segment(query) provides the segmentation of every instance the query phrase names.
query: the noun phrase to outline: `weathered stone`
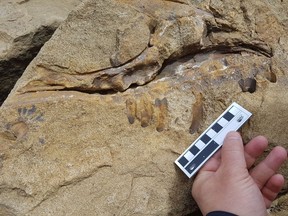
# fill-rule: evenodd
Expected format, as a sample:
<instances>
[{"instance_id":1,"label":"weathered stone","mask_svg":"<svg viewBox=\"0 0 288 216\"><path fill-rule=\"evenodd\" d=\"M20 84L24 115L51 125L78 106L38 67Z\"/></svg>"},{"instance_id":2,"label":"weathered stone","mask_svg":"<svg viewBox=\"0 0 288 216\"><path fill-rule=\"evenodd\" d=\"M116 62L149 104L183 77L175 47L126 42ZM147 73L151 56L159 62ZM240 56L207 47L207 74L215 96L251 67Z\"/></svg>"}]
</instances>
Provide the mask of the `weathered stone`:
<instances>
[{"instance_id":1,"label":"weathered stone","mask_svg":"<svg viewBox=\"0 0 288 216\"><path fill-rule=\"evenodd\" d=\"M188 5L167 1L153 1L153 3L144 1L133 1L125 0L126 5L119 1L108 0L110 6L107 10L107 1L89 1L78 10L74 12L54 35L52 40L48 42L34 63L38 66L32 73L34 78L22 87L23 92L39 90L56 90L75 89L88 92L102 92L107 90L124 91L132 85L143 85L153 80L160 71L164 63L188 54L194 54L202 50L220 50L235 52L247 51L269 56L272 54L269 46L255 37L251 37L241 32L213 32L208 29L221 28L213 20L212 14L201 12ZM131 35L132 26L137 26L136 33ZM174 8L173 13L169 12L168 8ZM62 56L62 50L67 52ZM93 40L93 43L86 43ZM79 51L78 47L83 47ZM116 68L112 66L121 66Z\"/></svg>"},{"instance_id":2,"label":"weathered stone","mask_svg":"<svg viewBox=\"0 0 288 216\"><path fill-rule=\"evenodd\" d=\"M0 76L1 74L0 84L1 88L0 93L0 105L4 100L10 91L27 66L38 52L44 43L48 40L59 25L67 16L72 9L81 2L81 0L63 1L50 0L45 2L38 0L19 1L14 0L0 1Z\"/></svg>"},{"instance_id":3,"label":"weathered stone","mask_svg":"<svg viewBox=\"0 0 288 216\"><path fill-rule=\"evenodd\" d=\"M272 204L271 208L269 210L269 215L274 216L286 216L288 212L288 194L287 194L283 196L282 196L274 201Z\"/></svg>"},{"instance_id":4,"label":"weathered stone","mask_svg":"<svg viewBox=\"0 0 288 216\"><path fill-rule=\"evenodd\" d=\"M187 215L198 210L190 194L191 183L178 168L172 163L195 138L223 112L232 101L236 101L252 112L253 116L241 131L245 142L259 134L266 135L270 142L269 149L276 145L288 147L286 130L288 97L285 53L288 49L287 36L283 34L279 42L273 31L251 33L258 24L255 13L245 12L248 1L228 3L213 1L201 1L198 6L195 1L102 0L98 1L89 0L69 16L29 66L0 110L0 210L17 215ZM270 11L273 22L280 31L285 31L284 19L273 15L278 7L273 5L273 13L269 3L256 1L252 10L265 13ZM279 171L288 179L287 163ZM256 25L250 25L249 20L254 20ZM287 182L282 193L288 190Z\"/></svg>"}]
</instances>

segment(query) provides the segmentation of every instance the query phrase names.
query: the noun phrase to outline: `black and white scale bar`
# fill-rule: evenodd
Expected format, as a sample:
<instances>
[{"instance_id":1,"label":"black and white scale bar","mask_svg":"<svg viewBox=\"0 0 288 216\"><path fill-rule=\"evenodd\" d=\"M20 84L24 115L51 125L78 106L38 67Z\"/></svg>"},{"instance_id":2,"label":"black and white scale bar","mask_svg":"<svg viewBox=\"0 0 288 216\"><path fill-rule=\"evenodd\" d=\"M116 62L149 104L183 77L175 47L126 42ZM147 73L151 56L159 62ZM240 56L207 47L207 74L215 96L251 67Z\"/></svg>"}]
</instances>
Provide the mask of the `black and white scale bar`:
<instances>
[{"instance_id":1,"label":"black and white scale bar","mask_svg":"<svg viewBox=\"0 0 288 216\"><path fill-rule=\"evenodd\" d=\"M252 114L238 104L234 102L203 132L185 151L175 162L177 165L189 178L193 176L204 164L223 144L224 139L228 132L232 131L236 131L250 118Z\"/></svg>"}]
</instances>

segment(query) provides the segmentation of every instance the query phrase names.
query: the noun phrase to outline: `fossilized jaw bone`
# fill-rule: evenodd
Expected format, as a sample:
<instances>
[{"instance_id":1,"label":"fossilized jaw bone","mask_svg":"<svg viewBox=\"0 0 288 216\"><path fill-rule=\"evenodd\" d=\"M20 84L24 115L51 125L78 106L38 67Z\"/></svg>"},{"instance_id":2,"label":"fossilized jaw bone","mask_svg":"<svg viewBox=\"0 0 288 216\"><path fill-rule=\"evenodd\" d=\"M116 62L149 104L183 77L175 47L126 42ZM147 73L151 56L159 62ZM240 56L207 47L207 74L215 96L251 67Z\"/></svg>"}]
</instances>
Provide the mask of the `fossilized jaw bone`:
<instances>
[{"instance_id":1,"label":"fossilized jaw bone","mask_svg":"<svg viewBox=\"0 0 288 216\"><path fill-rule=\"evenodd\" d=\"M117 49L112 52L110 56L111 67L93 71L78 71L78 66L73 69L73 64L76 63L77 59L72 60L74 63L70 65L63 67L45 60L45 54L50 56L55 52L50 46L55 47L57 41L65 31L72 31L73 29L69 23L78 22L80 18L85 20L85 16L68 20L57 33L55 38L44 47L44 51L35 62L34 72L36 75L31 79L21 88L17 91L24 93L33 91L54 90L74 90L93 93L107 91L124 91L131 86L145 85L153 80L161 71L165 62L173 61L188 54L195 54L215 50L231 52L239 52L244 51L267 56L271 55L271 50L265 43L256 40L248 36L236 31L228 32L224 28L222 33L220 29L228 26L218 24L212 15L206 12L205 13L188 5L181 5L186 11L182 17L171 12L164 15L160 13L157 18L157 8L152 8L142 11L138 8L136 8L138 14L135 20L139 20L139 26L134 21L128 25L119 26L118 29L114 29L118 34L115 33ZM125 6L126 9L130 7L131 14L135 13L136 2L131 6ZM142 36L138 34L143 28L143 37L147 39L141 40ZM80 41L79 47L90 42ZM87 23L87 31L92 31ZM128 46L130 41L136 46ZM100 37L109 37L107 34ZM72 57L67 49L68 56ZM107 26L99 26L104 29ZM137 41L139 41L139 47L137 47ZM213 29L218 29L214 33Z\"/></svg>"}]
</instances>

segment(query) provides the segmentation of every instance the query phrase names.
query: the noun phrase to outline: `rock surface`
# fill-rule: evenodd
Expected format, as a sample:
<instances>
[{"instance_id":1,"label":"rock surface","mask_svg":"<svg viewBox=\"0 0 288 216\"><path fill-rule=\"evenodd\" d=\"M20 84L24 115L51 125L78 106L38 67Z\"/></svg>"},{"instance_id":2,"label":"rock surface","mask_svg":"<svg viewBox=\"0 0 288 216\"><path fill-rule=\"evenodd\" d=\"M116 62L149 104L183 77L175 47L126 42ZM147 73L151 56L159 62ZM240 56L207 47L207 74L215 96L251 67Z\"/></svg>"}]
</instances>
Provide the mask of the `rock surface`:
<instances>
[{"instance_id":1,"label":"rock surface","mask_svg":"<svg viewBox=\"0 0 288 216\"><path fill-rule=\"evenodd\" d=\"M51 37L53 33L63 20L67 17L69 12L79 4L82 0L63 0L59 1L55 0L49 0L45 1L37 0L6 0L0 2L0 77L1 75L0 84L1 88L0 93L0 105L3 102L25 69L38 52L44 43Z\"/></svg>"},{"instance_id":2,"label":"rock surface","mask_svg":"<svg viewBox=\"0 0 288 216\"><path fill-rule=\"evenodd\" d=\"M186 215L196 211L197 207L190 194L191 183L173 163L178 156L232 102L236 101L252 112L253 116L241 131L245 142L259 134L267 136L270 142L269 150L276 145L288 146L288 132L285 126L288 122L287 53L288 49L287 18L288 5L284 2L256 1L194 1L102 0L96 1L88 0L69 15L67 19L56 31L27 69L0 110L0 186L0 211L15 215ZM279 212L274 211L273 215L285 215L287 209L281 207ZM288 178L288 167L287 162L280 171ZM283 194L288 191L286 183Z\"/></svg>"},{"instance_id":3,"label":"rock surface","mask_svg":"<svg viewBox=\"0 0 288 216\"><path fill-rule=\"evenodd\" d=\"M269 215L274 216L274 215L277 216L283 216L287 215L288 211L288 194L281 196L280 198L275 200L272 204L270 209L269 210Z\"/></svg>"}]
</instances>

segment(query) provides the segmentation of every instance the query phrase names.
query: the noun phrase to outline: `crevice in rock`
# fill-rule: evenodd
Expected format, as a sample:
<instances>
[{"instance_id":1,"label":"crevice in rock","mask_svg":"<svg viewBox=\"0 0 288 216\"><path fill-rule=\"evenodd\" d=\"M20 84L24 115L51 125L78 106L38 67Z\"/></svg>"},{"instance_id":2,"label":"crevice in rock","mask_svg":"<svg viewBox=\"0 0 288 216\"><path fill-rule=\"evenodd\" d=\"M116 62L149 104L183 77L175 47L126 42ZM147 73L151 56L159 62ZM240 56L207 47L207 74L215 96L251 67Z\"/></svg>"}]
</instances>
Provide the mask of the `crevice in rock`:
<instances>
[{"instance_id":1,"label":"crevice in rock","mask_svg":"<svg viewBox=\"0 0 288 216\"><path fill-rule=\"evenodd\" d=\"M184 0L165 0L165 1L177 3L185 5L190 5L188 3L183 1Z\"/></svg>"},{"instance_id":2,"label":"crevice in rock","mask_svg":"<svg viewBox=\"0 0 288 216\"><path fill-rule=\"evenodd\" d=\"M284 190L283 190L278 194L278 198L287 194L288 194L288 189Z\"/></svg>"},{"instance_id":3,"label":"crevice in rock","mask_svg":"<svg viewBox=\"0 0 288 216\"><path fill-rule=\"evenodd\" d=\"M223 18L222 14L219 13L216 9L211 6L211 0L209 3L209 9L212 13L215 18Z\"/></svg>"},{"instance_id":4,"label":"crevice in rock","mask_svg":"<svg viewBox=\"0 0 288 216\"><path fill-rule=\"evenodd\" d=\"M134 57L125 62L120 64L121 63L116 62L111 58L110 57L110 62L112 66L112 67L104 69L105 70L113 68L121 67L126 65L127 64L131 63L141 56L148 48L149 47L149 43L148 43L146 48L144 50ZM99 72L104 70L102 69L100 70L99 71ZM95 73L94 71L91 73ZM151 45L150 47L152 47Z\"/></svg>"},{"instance_id":5,"label":"crevice in rock","mask_svg":"<svg viewBox=\"0 0 288 216\"><path fill-rule=\"evenodd\" d=\"M207 31L206 36L210 41L212 45L204 49L217 50L226 50L226 51L230 50L233 52L239 50L239 52L244 51L251 52L258 55L263 55L270 58L273 57L273 52L271 48L266 44L262 41L251 41L251 43L245 43L245 38L244 41L239 38L230 38L230 40L235 40L230 44L224 41L222 43L221 41L216 44L212 43L213 39L213 32L214 34L218 34L223 33L223 34L232 33L237 33L238 31L237 29L233 27L226 23L217 24L211 23L208 21L206 21ZM246 37L240 33L239 34L244 38Z\"/></svg>"},{"instance_id":6,"label":"crevice in rock","mask_svg":"<svg viewBox=\"0 0 288 216\"><path fill-rule=\"evenodd\" d=\"M144 85L140 85L133 83L135 84L131 84L131 86L127 89L124 91L118 91L113 89L101 90L97 90L84 88L78 87L72 87L70 88L66 87L62 89L57 90L57 91L62 92L72 92L74 91L86 94L91 94L108 95L112 95L116 94L120 92L124 92L129 89L135 89L141 86L145 86ZM34 93L39 91L37 90L33 91L25 92L26 93ZM49 90L44 90L48 92L51 91L56 91L53 89ZM145 85L148 84L147 82Z\"/></svg>"},{"instance_id":7,"label":"crevice in rock","mask_svg":"<svg viewBox=\"0 0 288 216\"><path fill-rule=\"evenodd\" d=\"M224 44L219 44L216 46L207 47L207 48L203 50L203 53L208 52L214 51L222 53L231 54L239 54L243 52L251 53L254 54L259 55L263 55L266 57L270 58L272 57L272 53L268 52L265 48L263 48L250 44L244 44L240 43L234 46L228 46ZM200 53L195 53L198 54Z\"/></svg>"},{"instance_id":8,"label":"crevice in rock","mask_svg":"<svg viewBox=\"0 0 288 216\"><path fill-rule=\"evenodd\" d=\"M245 8L244 1L242 0L240 0L240 8L243 13L243 16L245 21L249 26L251 23L251 18L250 20L249 16L246 6Z\"/></svg>"},{"instance_id":9,"label":"crevice in rock","mask_svg":"<svg viewBox=\"0 0 288 216\"><path fill-rule=\"evenodd\" d=\"M271 50L267 50L267 48L263 47L252 44L239 43L239 45L242 49L243 48L247 50L250 50L255 53L257 54L257 53L261 55L263 55L269 58L273 57L273 54L271 49L269 48Z\"/></svg>"},{"instance_id":10,"label":"crevice in rock","mask_svg":"<svg viewBox=\"0 0 288 216\"><path fill-rule=\"evenodd\" d=\"M0 204L0 215L7 216L16 216L16 212L15 214L16 211L10 207L2 204Z\"/></svg>"},{"instance_id":11,"label":"crevice in rock","mask_svg":"<svg viewBox=\"0 0 288 216\"><path fill-rule=\"evenodd\" d=\"M133 191L134 186L134 182L135 178L133 175L130 185L130 190L128 195L126 199L126 202L124 202L124 205L122 205L117 215L121 215L122 212L129 202L130 199Z\"/></svg>"},{"instance_id":12,"label":"crevice in rock","mask_svg":"<svg viewBox=\"0 0 288 216\"><path fill-rule=\"evenodd\" d=\"M32 212L37 208L43 203L47 200L52 197L56 194L57 194L60 189L66 187L73 185L75 185L85 180L90 178L100 170L100 169L105 168L110 168L113 166L111 165L102 165L97 167L86 175L76 178L73 179L57 186L58 187L53 188L49 191L46 192L46 193L40 202L31 209L26 213L30 213Z\"/></svg>"},{"instance_id":13,"label":"crevice in rock","mask_svg":"<svg viewBox=\"0 0 288 216\"><path fill-rule=\"evenodd\" d=\"M21 4L19 5L26 3L30 1L31 0L21 0L23 1L19 1L18 4Z\"/></svg>"},{"instance_id":14,"label":"crevice in rock","mask_svg":"<svg viewBox=\"0 0 288 216\"><path fill-rule=\"evenodd\" d=\"M24 189L17 187L12 187L12 186L10 187L9 185L1 188L0 187L0 192L3 193L3 192L8 193L15 192L19 195L23 197L29 198L33 198L33 196L29 195Z\"/></svg>"},{"instance_id":15,"label":"crevice in rock","mask_svg":"<svg viewBox=\"0 0 288 216\"><path fill-rule=\"evenodd\" d=\"M211 33L224 32L229 32L227 33L232 32L237 30L235 29L234 29L227 25L228 26L221 26L224 28L221 28L217 26L211 25L207 25L207 36L211 34Z\"/></svg>"},{"instance_id":16,"label":"crevice in rock","mask_svg":"<svg viewBox=\"0 0 288 216\"><path fill-rule=\"evenodd\" d=\"M75 91L87 94L94 94L96 93L102 95L113 95L117 93L118 91L111 89L106 90L102 90L94 91L96 90L83 89L79 87L74 87L76 88L66 88L58 90L59 91ZM139 86L134 86L134 88L138 87ZM55 90L50 90L53 91Z\"/></svg>"},{"instance_id":17,"label":"crevice in rock","mask_svg":"<svg viewBox=\"0 0 288 216\"><path fill-rule=\"evenodd\" d=\"M277 81L277 77L275 73L273 72L272 65L270 65L270 70L268 75L267 78L271 83L276 83Z\"/></svg>"},{"instance_id":18,"label":"crevice in rock","mask_svg":"<svg viewBox=\"0 0 288 216\"><path fill-rule=\"evenodd\" d=\"M224 23L217 23L217 22L215 19L216 24L218 25L215 25L215 23L211 23L208 19L206 22L207 31L206 36L208 36L212 33L226 32L227 33L236 32L237 30L237 29L228 24L223 22Z\"/></svg>"}]
</instances>

